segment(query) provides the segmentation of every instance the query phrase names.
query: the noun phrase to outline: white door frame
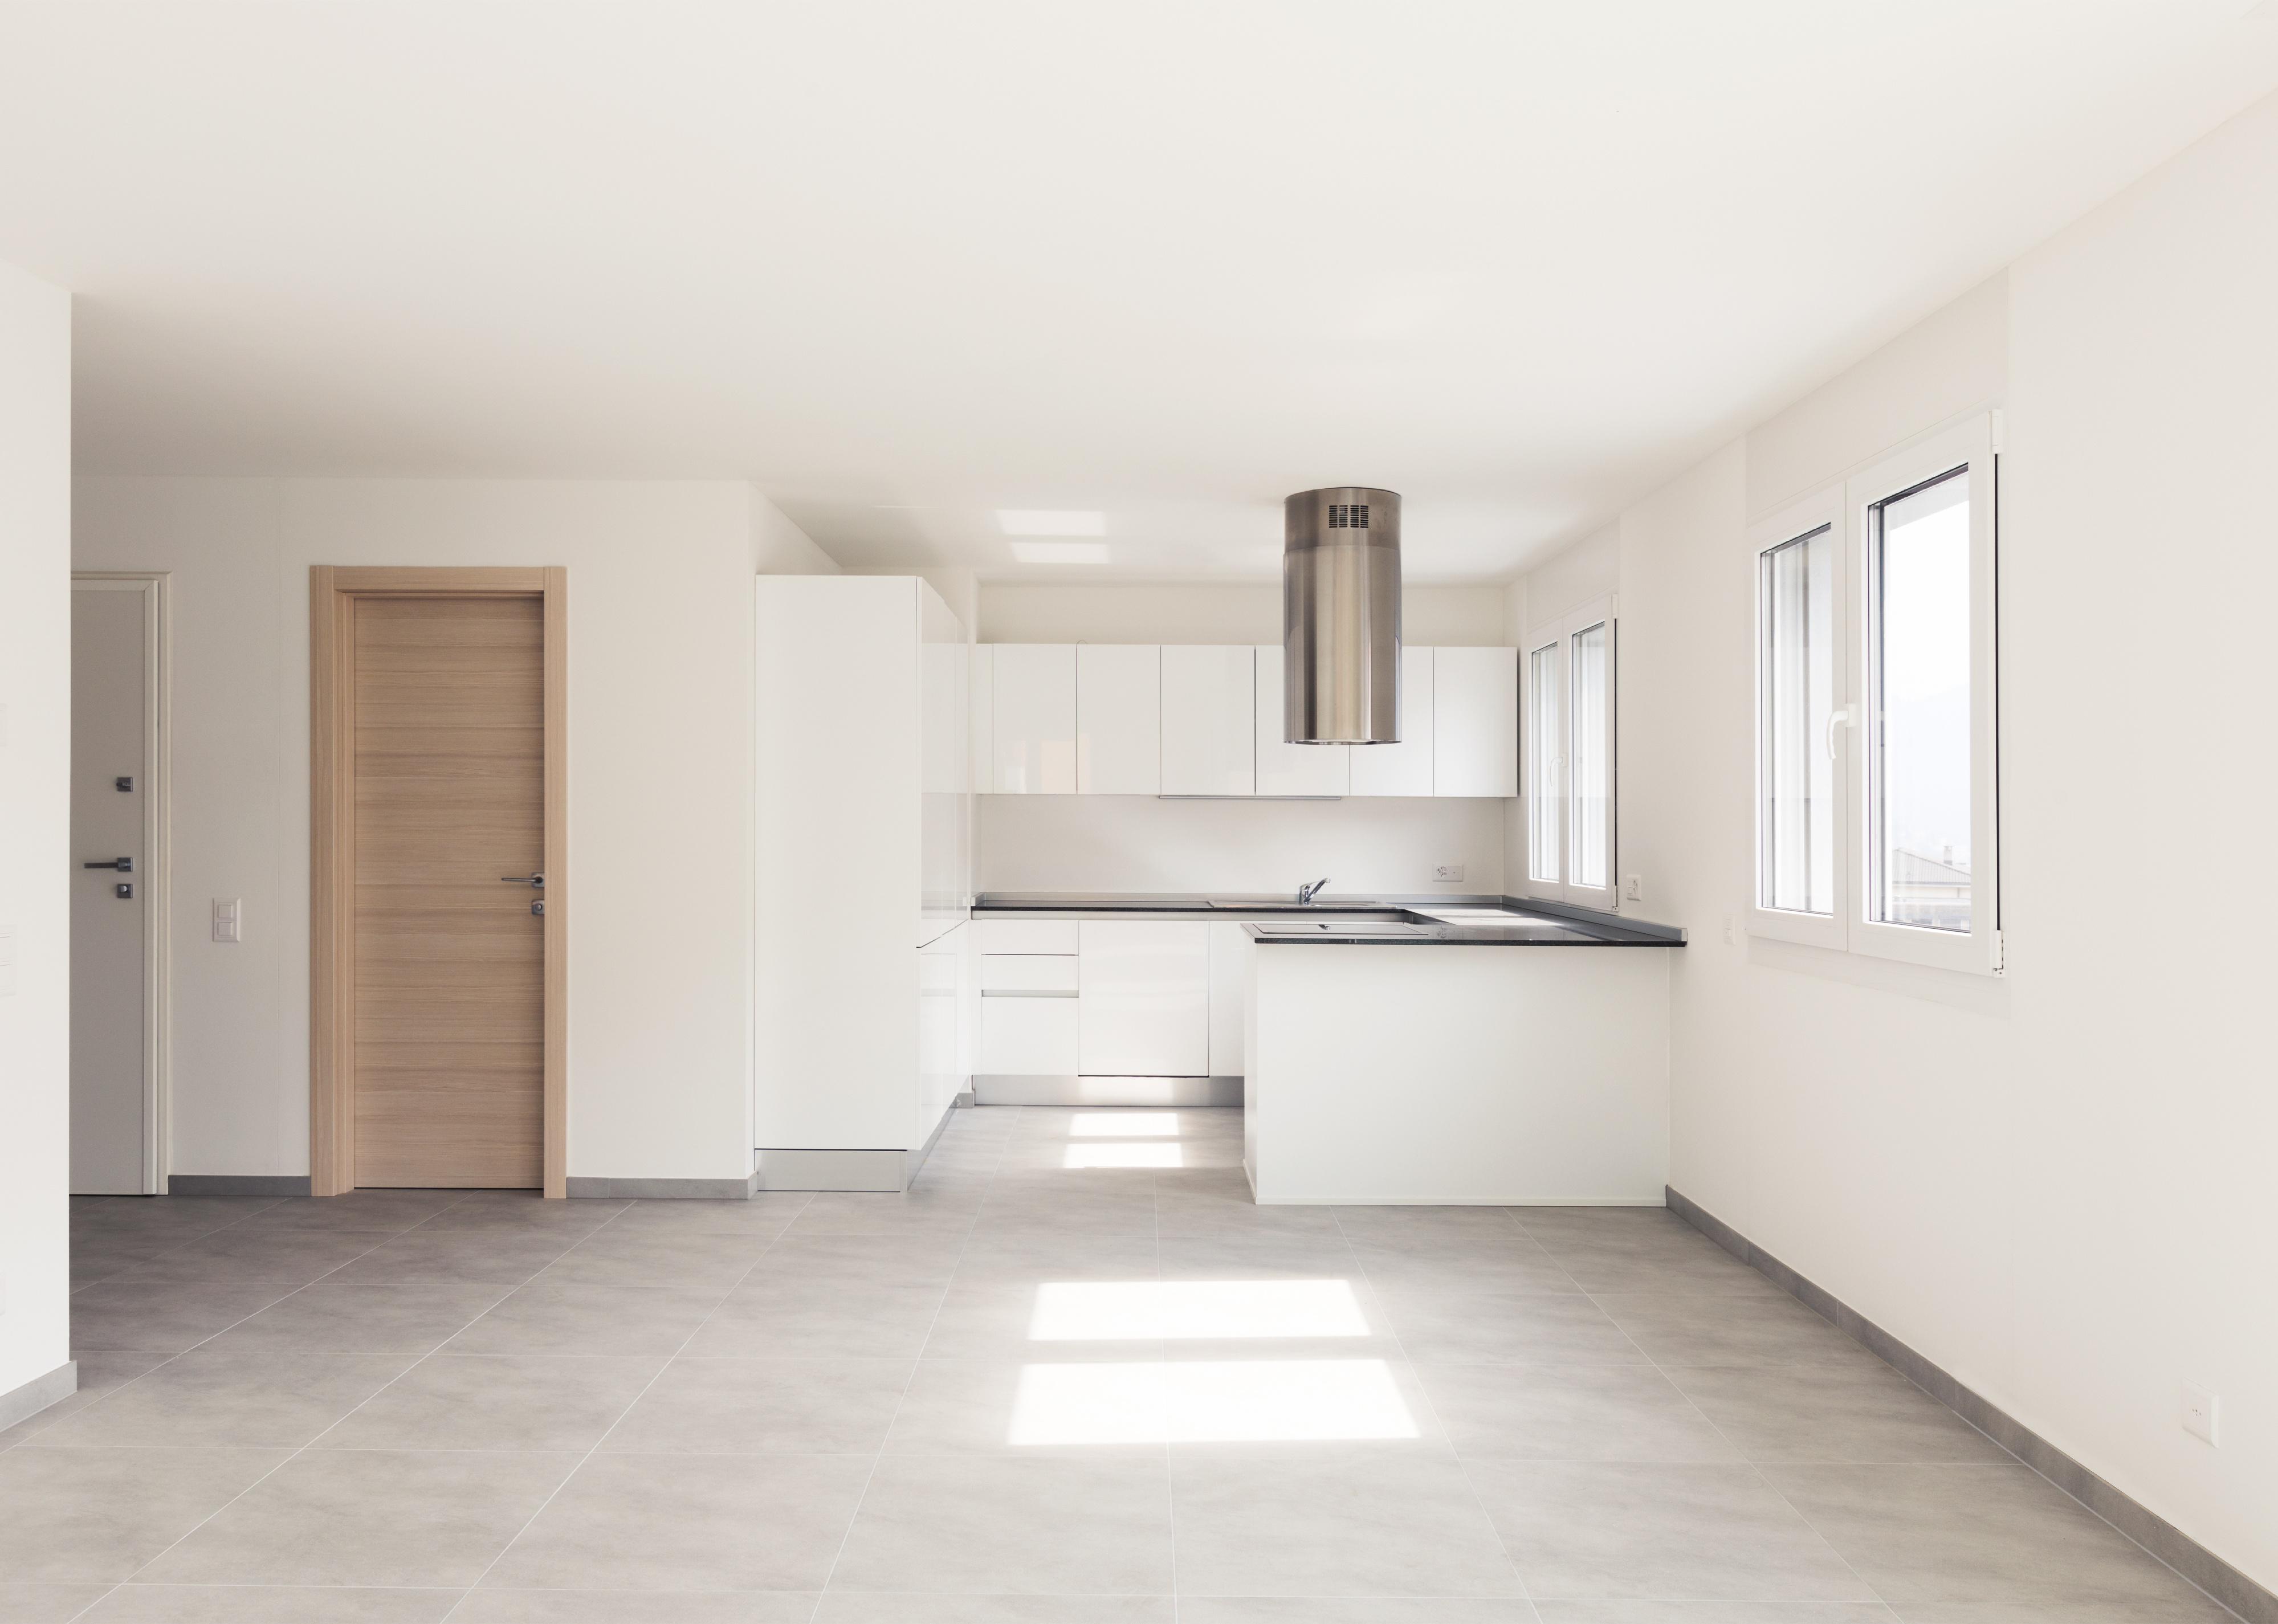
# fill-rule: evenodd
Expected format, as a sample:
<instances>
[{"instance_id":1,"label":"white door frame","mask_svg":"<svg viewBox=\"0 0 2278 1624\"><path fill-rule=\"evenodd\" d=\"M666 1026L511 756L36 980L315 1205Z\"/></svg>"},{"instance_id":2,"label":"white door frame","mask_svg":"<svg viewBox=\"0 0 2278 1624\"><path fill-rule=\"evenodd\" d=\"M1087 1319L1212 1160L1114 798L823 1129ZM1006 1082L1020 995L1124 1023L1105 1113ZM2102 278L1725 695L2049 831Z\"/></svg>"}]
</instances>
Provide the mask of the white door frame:
<instances>
[{"instance_id":1,"label":"white door frame","mask_svg":"<svg viewBox=\"0 0 2278 1624\"><path fill-rule=\"evenodd\" d=\"M73 591L134 591L144 596L145 707L151 724L147 733L144 760L143 848L148 856L144 987L145 1148L143 1184L153 1193L167 1193L171 1160L171 895L172 888L171 853L172 635L170 571L73 571Z\"/></svg>"}]
</instances>

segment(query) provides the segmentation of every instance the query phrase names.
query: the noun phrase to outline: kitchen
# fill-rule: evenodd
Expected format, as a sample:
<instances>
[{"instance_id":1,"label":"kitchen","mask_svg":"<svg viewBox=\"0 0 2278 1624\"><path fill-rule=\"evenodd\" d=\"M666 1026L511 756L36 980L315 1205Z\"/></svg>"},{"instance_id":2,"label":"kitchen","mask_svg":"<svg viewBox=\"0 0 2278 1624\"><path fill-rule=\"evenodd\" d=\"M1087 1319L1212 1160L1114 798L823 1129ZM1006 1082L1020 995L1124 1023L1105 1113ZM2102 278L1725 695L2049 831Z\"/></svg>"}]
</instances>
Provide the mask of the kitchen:
<instances>
[{"instance_id":1,"label":"kitchen","mask_svg":"<svg viewBox=\"0 0 2278 1624\"><path fill-rule=\"evenodd\" d=\"M1316 523L1327 492L1289 499L1290 576L1283 592L1245 587L1046 587L961 583L964 615L920 576L771 577L759 582L760 852L755 1168L760 1188L906 1189L954 1107L1072 1104L1242 1110L1247 1177L1261 1203L1659 1204L1668 1170L1668 961L1684 934L1611 903L1611 803L1586 765L1610 758L1610 705L1594 707L1605 733L1575 739L1571 825L1590 885L1539 882L1505 856L1524 836L1525 769L1550 786L1559 763L1522 759L1517 603L1507 588L1401 586L1397 494L1362 490L1376 516L1369 538L1389 578L1324 572L1318 611L1295 590L1311 556L1334 560L1356 529ZM1613 630L1609 598L1575 640L1574 682L1610 685L1610 664L1579 652ZM1319 639L1265 640L1283 615Z\"/></svg>"}]
</instances>

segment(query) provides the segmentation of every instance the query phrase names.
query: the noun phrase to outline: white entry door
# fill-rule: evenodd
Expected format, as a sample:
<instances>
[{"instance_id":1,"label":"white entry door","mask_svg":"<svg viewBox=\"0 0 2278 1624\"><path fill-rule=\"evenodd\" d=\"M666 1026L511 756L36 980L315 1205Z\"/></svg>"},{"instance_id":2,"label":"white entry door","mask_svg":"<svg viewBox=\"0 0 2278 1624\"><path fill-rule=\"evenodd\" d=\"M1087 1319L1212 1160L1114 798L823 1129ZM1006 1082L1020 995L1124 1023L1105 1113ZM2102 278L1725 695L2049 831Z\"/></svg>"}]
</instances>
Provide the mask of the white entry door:
<instances>
[{"instance_id":1,"label":"white entry door","mask_svg":"<svg viewBox=\"0 0 2278 1624\"><path fill-rule=\"evenodd\" d=\"M154 580L92 578L73 580L72 704L71 1191L80 1194L155 1194L157 1184L156 971L160 876L154 873L157 841L158 583Z\"/></svg>"}]
</instances>

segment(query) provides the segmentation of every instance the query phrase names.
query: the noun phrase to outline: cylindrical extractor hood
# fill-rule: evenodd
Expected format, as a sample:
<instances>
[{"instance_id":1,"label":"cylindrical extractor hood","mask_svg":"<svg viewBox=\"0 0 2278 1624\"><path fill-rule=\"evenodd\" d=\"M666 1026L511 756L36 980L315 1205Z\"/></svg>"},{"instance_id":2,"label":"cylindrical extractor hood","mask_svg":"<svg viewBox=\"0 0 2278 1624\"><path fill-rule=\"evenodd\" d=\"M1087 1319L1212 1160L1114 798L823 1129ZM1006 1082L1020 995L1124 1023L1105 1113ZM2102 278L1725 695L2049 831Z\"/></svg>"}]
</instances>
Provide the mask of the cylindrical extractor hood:
<instances>
[{"instance_id":1,"label":"cylindrical extractor hood","mask_svg":"<svg viewBox=\"0 0 2278 1624\"><path fill-rule=\"evenodd\" d=\"M1284 704L1286 740L1294 743L1385 743L1400 742L1399 686L1401 637L1400 494L1387 490L1337 486L1293 494L1285 499L1284 602Z\"/></svg>"}]
</instances>

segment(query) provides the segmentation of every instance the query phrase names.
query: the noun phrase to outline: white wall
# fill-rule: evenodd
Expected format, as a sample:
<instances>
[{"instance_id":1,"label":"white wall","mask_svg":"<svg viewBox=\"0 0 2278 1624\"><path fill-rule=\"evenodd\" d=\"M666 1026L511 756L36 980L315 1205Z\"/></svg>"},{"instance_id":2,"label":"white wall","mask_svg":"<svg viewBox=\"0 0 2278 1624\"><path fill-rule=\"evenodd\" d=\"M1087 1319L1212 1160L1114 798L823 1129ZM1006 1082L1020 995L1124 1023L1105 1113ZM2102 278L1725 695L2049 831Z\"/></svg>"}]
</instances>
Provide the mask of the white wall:
<instances>
[{"instance_id":1,"label":"white wall","mask_svg":"<svg viewBox=\"0 0 2278 1624\"><path fill-rule=\"evenodd\" d=\"M1503 888L1503 801L1349 798L1335 802L1164 800L1127 797L980 796L975 812L975 884L980 891L1293 891L1299 883L1330 875L1333 893L1500 894ZM1281 596L1279 585L1063 585L993 583L980 587L981 642L1219 643L1273 644L1281 639ZM1505 645L1508 590L1504 586L1407 587L1403 597L1403 637L1412 645ZM1466 867L1461 885L1435 885L1433 867L1453 862Z\"/></svg>"},{"instance_id":2,"label":"white wall","mask_svg":"<svg viewBox=\"0 0 2278 1624\"><path fill-rule=\"evenodd\" d=\"M0 965L0 1398L61 1368L68 1361L69 910L69 768L70 298L65 293L0 264L0 930L12 931L13 970Z\"/></svg>"},{"instance_id":3,"label":"white wall","mask_svg":"<svg viewBox=\"0 0 2278 1624\"><path fill-rule=\"evenodd\" d=\"M91 478L79 482L73 560L80 568L172 571L175 644L173 1172L297 1175L307 1172L308 872L308 570L312 564L565 565L570 572L570 1174L574 1177L740 1178L749 1171L753 624L749 583L755 569L801 568L822 556L750 487L735 482L546 482ZM206 940L210 897L245 898L244 942L225 947Z\"/></svg>"},{"instance_id":4,"label":"white wall","mask_svg":"<svg viewBox=\"0 0 2278 1624\"><path fill-rule=\"evenodd\" d=\"M2278 1585L2278 1220L2267 1195L2278 1117L2263 1010L2270 1001L2272 882L2260 864L2276 782L2264 743L2268 606L2278 596L2267 474L2278 439L2278 212L2249 204L2278 193L2278 100L2265 103L1851 371L1621 515L1621 867L1645 876L1647 914L1688 928L1674 978L1672 1184L2263 1583ZM2010 969L2001 980L1939 972L1768 941L1723 942L1724 920L1744 916L1752 882L1750 602L1745 522L1944 417L2006 400L2000 542L2003 913ZM2213 1451L2178 1424L2183 1381L2205 1381L2222 1397L2227 1435Z\"/></svg>"}]
</instances>

